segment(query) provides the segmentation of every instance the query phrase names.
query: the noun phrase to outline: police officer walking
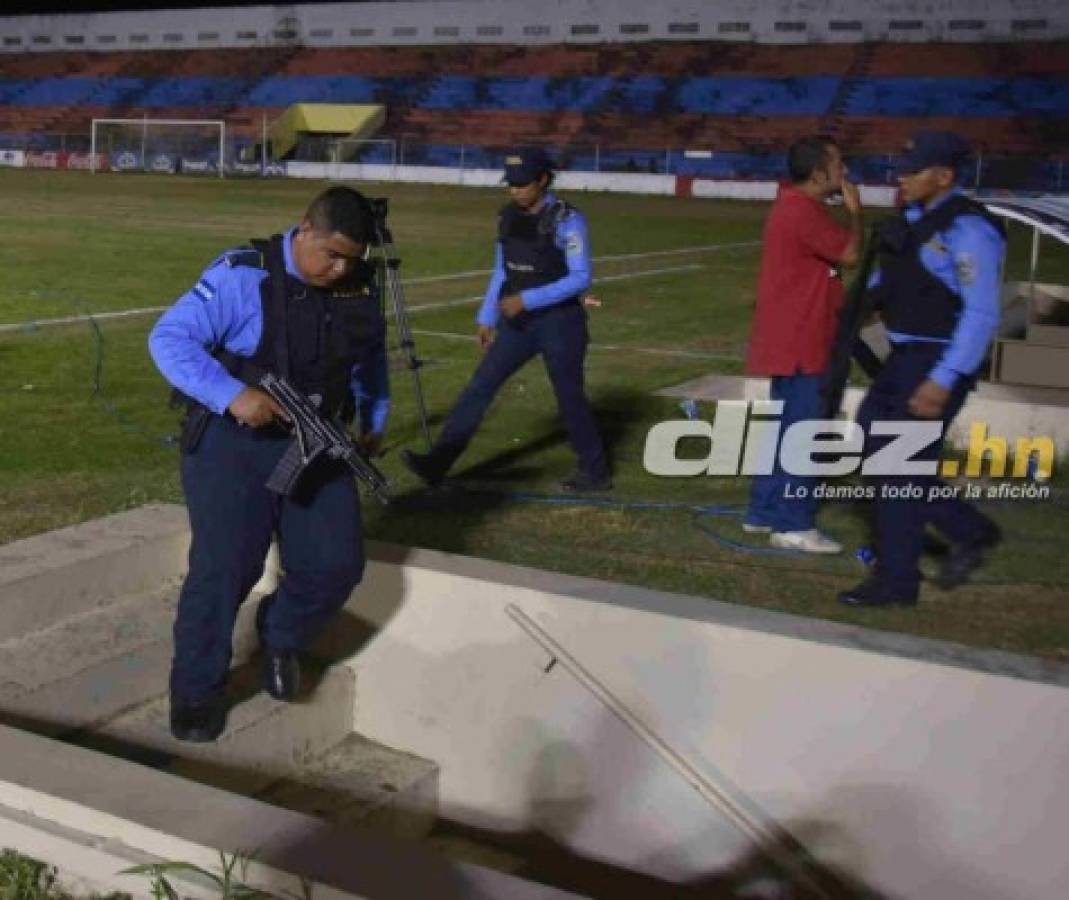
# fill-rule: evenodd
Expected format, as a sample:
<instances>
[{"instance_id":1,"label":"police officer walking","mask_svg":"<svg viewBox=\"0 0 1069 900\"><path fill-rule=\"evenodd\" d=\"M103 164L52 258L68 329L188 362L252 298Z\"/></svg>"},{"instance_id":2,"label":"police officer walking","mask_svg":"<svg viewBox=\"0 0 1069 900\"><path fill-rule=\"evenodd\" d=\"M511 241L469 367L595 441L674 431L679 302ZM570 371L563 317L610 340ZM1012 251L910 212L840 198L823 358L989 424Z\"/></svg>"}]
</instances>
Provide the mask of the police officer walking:
<instances>
[{"instance_id":1,"label":"police officer walking","mask_svg":"<svg viewBox=\"0 0 1069 900\"><path fill-rule=\"evenodd\" d=\"M930 131L916 134L898 164L898 176L906 206L881 232L880 269L872 285L893 351L864 398L857 417L865 433L866 458L888 444L892 437L873 435L873 422L939 420L945 431L963 405L999 323L1001 271L1006 249L1003 225L980 204L966 197L956 185L970 147L955 133ZM939 498L940 481L934 476L889 475L876 477L875 528L877 563L871 576L852 590L840 593L839 600L850 606L912 605L917 602L920 577L918 566L925 526L931 524L952 542L936 583L947 590L964 582L1002 536L996 524L973 507L954 497ZM942 442L934 441L913 459L938 461Z\"/></svg>"},{"instance_id":2,"label":"police officer walking","mask_svg":"<svg viewBox=\"0 0 1069 900\"><path fill-rule=\"evenodd\" d=\"M161 317L149 336L150 353L163 375L185 399L189 410L183 431L180 472L192 529L189 570L182 589L174 629L174 654L170 679L171 731L177 739L202 742L216 739L226 727L225 687L231 658L232 631L239 606L261 575L273 534L278 534L284 576L277 591L259 604L256 620L263 651L265 689L278 700L293 701L301 688L298 653L343 605L362 576L364 565L359 497L348 468L327 458L315 461L291 497L279 497L264 485L292 439L285 428L285 413L270 396L253 385L266 371L281 375L317 402L324 416L348 422L359 409L364 447L372 450L381 439L389 407L383 318L364 257L375 232L372 211L364 196L347 187L333 187L314 199L300 225L250 248L226 252L207 268L198 282Z\"/></svg>"},{"instance_id":3,"label":"police officer walking","mask_svg":"<svg viewBox=\"0 0 1069 900\"><path fill-rule=\"evenodd\" d=\"M578 464L577 471L560 486L569 491L603 491L612 487L604 446L584 391L584 363L589 340L582 296L591 283L592 269L586 219L578 210L558 198L550 189L553 177L552 164L544 149L526 148L507 155L504 175L512 201L499 213L495 266L477 320L477 338L484 357L449 415L435 444L428 453L404 452L401 457L408 468L429 485L439 484L469 443L489 405L506 380L534 356L542 355Z\"/></svg>"}]
</instances>

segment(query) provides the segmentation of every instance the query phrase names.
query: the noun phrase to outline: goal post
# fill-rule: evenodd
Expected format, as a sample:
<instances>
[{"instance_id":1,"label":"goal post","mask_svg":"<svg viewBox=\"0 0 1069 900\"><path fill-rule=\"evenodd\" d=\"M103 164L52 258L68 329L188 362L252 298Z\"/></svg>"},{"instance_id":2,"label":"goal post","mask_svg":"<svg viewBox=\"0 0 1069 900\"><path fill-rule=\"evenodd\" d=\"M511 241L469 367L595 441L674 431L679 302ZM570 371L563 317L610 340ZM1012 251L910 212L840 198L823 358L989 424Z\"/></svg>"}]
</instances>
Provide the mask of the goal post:
<instances>
[{"instance_id":1,"label":"goal post","mask_svg":"<svg viewBox=\"0 0 1069 900\"><path fill-rule=\"evenodd\" d=\"M209 172L214 168L220 178L226 174L226 123L222 120L204 120L93 118L91 124L90 168L95 174L100 157L107 157L112 171L181 172Z\"/></svg>"}]
</instances>

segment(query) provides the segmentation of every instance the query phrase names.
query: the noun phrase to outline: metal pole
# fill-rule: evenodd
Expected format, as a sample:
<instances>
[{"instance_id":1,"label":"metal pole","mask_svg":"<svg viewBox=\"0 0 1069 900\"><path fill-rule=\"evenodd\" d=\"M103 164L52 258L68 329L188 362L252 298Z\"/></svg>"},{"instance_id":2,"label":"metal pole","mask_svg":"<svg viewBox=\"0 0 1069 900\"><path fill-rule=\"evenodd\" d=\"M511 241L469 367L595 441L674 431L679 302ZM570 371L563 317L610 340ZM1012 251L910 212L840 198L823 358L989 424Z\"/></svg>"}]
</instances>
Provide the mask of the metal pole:
<instances>
[{"instance_id":1,"label":"metal pole","mask_svg":"<svg viewBox=\"0 0 1069 900\"><path fill-rule=\"evenodd\" d=\"M505 613L551 658L546 673L558 662L640 740L655 753L710 805L718 810L744 834L770 859L817 896L829 900L830 895L823 885L816 882L803 863L797 841L774 823L751 811L735 799L739 791L716 783L699 770L662 738L536 622L515 604L506 604Z\"/></svg>"},{"instance_id":2,"label":"metal pole","mask_svg":"<svg viewBox=\"0 0 1069 900\"><path fill-rule=\"evenodd\" d=\"M90 170L91 174L95 174L96 170L96 120L94 119L91 123L90 159Z\"/></svg>"},{"instance_id":3,"label":"metal pole","mask_svg":"<svg viewBox=\"0 0 1069 900\"><path fill-rule=\"evenodd\" d=\"M266 176L267 164L267 128L266 113L262 113L261 144L261 177Z\"/></svg>"},{"instance_id":4,"label":"metal pole","mask_svg":"<svg viewBox=\"0 0 1069 900\"><path fill-rule=\"evenodd\" d=\"M1034 311L1034 305L1038 264L1040 237L1040 232L1038 228L1033 226L1030 268L1030 281L1028 313L1026 317L1026 329L1031 322Z\"/></svg>"},{"instance_id":5,"label":"metal pole","mask_svg":"<svg viewBox=\"0 0 1069 900\"><path fill-rule=\"evenodd\" d=\"M147 141L147 130L148 124L147 115L143 117L142 130L141 151L142 167L143 171L147 171L146 163Z\"/></svg>"},{"instance_id":6,"label":"metal pole","mask_svg":"<svg viewBox=\"0 0 1069 900\"><path fill-rule=\"evenodd\" d=\"M223 178L225 174L225 134L226 130L225 121L220 123L219 152L219 177Z\"/></svg>"},{"instance_id":7,"label":"metal pole","mask_svg":"<svg viewBox=\"0 0 1069 900\"><path fill-rule=\"evenodd\" d=\"M594 156L595 160L595 172L600 172L600 144L595 144L595 152Z\"/></svg>"},{"instance_id":8,"label":"metal pole","mask_svg":"<svg viewBox=\"0 0 1069 900\"><path fill-rule=\"evenodd\" d=\"M982 164L982 154L978 152L976 162L975 182L974 186L977 191L980 187Z\"/></svg>"}]
</instances>

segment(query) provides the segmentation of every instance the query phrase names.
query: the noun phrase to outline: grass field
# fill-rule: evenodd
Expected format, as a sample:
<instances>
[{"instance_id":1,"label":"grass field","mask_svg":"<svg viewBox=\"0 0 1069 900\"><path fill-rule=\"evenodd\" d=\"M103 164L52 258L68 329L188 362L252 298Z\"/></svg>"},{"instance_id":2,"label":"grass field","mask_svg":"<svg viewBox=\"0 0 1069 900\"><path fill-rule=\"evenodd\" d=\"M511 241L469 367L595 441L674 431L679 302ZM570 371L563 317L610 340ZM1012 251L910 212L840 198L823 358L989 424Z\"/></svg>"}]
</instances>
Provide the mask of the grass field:
<instances>
[{"instance_id":1,"label":"grass field","mask_svg":"<svg viewBox=\"0 0 1069 900\"><path fill-rule=\"evenodd\" d=\"M610 506L545 503L515 495L548 494L573 465L544 371L534 362L508 383L458 469L466 488L428 494L397 464L398 448L418 445L419 435L407 373L394 372L395 405L383 467L395 481L397 502L387 509L366 504L370 537L782 610L1069 661L1069 570L1061 540L1069 510L1058 504L1005 503L990 508L1009 536L974 585L947 594L926 586L917 610L857 611L841 608L833 598L864 574L851 554L829 560L761 553L766 543L742 538L733 515L698 515L688 506L739 506L747 496L748 480L728 478L664 479L645 474L640 459L649 426L680 414L673 401L654 396L656 390L712 372L739 373L749 328L764 204L596 194L573 196L590 220L602 308L592 311L588 389L612 449L617 483ZM166 305L195 282L200 272L221 250L294 223L320 184L294 181L227 181L0 170L0 192L8 212L0 221L0 325ZM173 436L176 416L166 405L168 391L144 350L154 315L149 314L52 327L25 327L0 332L0 542L154 501L180 501ZM499 190L364 184L366 193L388 195L419 352L428 361L423 380L432 424L439 423L476 363L472 301L482 292L491 258ZM868 542L863 508L833 504L822 513L822 524L851 550ZM1046 246L1041 278L1069 282L1068 255ZM1010 274L1025 271L1029 241L1014 229ZM677 508L642 509L624 503L679 503Z\"/></svg>"}]
</instances>

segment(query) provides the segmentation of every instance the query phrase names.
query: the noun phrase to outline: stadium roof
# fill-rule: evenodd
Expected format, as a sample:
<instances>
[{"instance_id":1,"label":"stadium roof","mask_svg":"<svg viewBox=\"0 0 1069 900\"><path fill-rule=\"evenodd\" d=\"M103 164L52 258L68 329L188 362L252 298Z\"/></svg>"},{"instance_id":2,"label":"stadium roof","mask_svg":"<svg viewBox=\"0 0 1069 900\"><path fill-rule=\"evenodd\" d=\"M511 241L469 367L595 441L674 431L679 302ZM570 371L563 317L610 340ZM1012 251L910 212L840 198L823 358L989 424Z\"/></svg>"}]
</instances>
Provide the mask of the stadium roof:
<instances>
[{"instance_id":1,"label":"stadium roof","mask_svg":"<svg viewBox=\"0 0 1069 900\"><path fill-rule=\"evenodd\" d=\"M978 197L990 211L998 215L1030 225L1039 232L1052 237L1065 244L1069 244L1069 198L1048 196L1035 198L985 197Z\"/></svg>"},{"instance_id":2,"label":"stadium roof","mask_svg":"<svg viewBox=\"0 0 1069 900\"><path fill-rule=\"evenodd\" d=\"M247 7L248 3L205 0L194 2L175 0L171 2L153 2L149 0L76 0L59 1L55 0L41 0L41 2L27 2L27 0L13 0L4 4L2 15L8 16L58 14L75 14L128 11L152 11L203 8ZM372 0L314 0L315 3L360 2L372 2ZM297 1L286 5L306 5Z\"/></svg>"}]
</instances>

